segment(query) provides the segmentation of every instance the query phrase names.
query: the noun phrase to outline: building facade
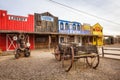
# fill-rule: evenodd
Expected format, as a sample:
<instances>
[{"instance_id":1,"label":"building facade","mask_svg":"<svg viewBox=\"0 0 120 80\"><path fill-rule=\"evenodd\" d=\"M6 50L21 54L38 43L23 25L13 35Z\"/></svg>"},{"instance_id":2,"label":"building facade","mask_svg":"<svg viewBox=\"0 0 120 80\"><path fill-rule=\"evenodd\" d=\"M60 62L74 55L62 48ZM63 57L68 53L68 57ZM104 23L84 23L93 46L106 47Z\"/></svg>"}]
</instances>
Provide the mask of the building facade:
<instances>
[{"instance_id":1,"label":"building facade","mask_svg":"<svg viewBox=\"0 0 120 80\"><path fill-rule=\"evenodd\" d=\"M34 13L33 15L29 14L28 16L21 16L8 14L6 10L0 10L0 47L3 51L7 51L14 50L16 47L16 43L13 39L13 37L16 35L20 35L18 34L23 33L27 35L29 39L29 43L31 44L30 48L33 49L50 48L48 49L53 48L60 43L65 42L74 42L79 44L80 45L94 44L95 45L103 45L102 37L103 35L102 31L103 29L99 24L92 26L89 24L85 24L87 23L82 24L79 22L63 20L59 20L59 18L55 16L48 12L42 13Z\"/></svg>"},{"instance_id":2,"label":"building facade","mask_svg":"<svg viewBox=\"0 0 120 80\"><path fill-rule=\"evenodd\" d=\"M58 17L53 16L53 15L48 12L43 13L39 14L41 13L35 13L34 16L34 27L35 31L33 31L39 34L35 35L35 49L45 48L49 48L53 47L58 44L58 34L57 36L58 28Z\"/></svg>"},{"instance_id":3,"label":"building facade","mask_svg":"<svg viewBox=\"0 0 120 80\"><path fill-rule=\"evenodd\" d=\"M24 32L25 33L30 33L34 31L34 26L33 28L34 24L34 21L33 23L34 19L34 15L28 15L27 17L25 16L21 16L8 14L6 10L0 10L0 48L4 51L8 51L13 50L15 49L17 45L16 46L16 41L13 40L13 36L15 35L19 35L19 34ZM34 49L34 35L32 34L28 34L30 44L31 44L30 48L33 49Z\"/></svg>"},{"instance_id":4,"label":"building facade","mask_svg":"<svg viewBox=\"0 0 120 80\"><path fill-rule=\"evenodd\" d=\"M103 44L103 28L99 23L95 23L97 24L93 25L92 29L92 33L93 35L97 35L97 37L94 37L93 40L93 45L95 45L102 46Z\"/></svg>"}]
</instances>

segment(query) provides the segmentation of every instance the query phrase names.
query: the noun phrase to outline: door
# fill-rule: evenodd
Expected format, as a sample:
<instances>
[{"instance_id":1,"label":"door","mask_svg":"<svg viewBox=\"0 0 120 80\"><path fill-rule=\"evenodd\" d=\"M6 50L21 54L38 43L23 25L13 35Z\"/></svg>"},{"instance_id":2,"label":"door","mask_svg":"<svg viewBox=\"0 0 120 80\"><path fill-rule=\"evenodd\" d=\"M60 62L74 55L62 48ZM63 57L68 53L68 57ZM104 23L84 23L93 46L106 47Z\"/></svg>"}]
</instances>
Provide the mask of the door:
<instances>
[{"instance_id":1,"label":"door","mask_svg":"<svg viewBox=\"0 0 120 80\"><path fill-rule=\"evenodd\" d=\"M56 35L52 35L51 38L51 48L54 48L57 44L58 46L58 36Z\"/></svg>"},{"instance_id":2,"label":"door","mask_svg":"<svg viewBox=\"0 0 120 80\"><path fill-rule=\"evenodd\" d=\"M16 34L7 34L6 37L6 50L8 51L15 50L16 46L17 46L16 41L13 40L13 36Z\"/></svg>"}]
</instances>

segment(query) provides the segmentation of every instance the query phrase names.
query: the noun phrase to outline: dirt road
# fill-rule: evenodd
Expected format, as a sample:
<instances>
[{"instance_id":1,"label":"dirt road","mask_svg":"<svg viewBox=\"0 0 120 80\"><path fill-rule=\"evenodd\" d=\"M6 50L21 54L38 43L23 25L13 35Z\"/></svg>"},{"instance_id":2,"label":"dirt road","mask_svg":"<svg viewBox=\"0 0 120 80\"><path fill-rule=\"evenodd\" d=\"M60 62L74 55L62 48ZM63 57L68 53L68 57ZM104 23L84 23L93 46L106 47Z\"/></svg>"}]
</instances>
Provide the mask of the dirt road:
<instances>
[{"instance_id":1,"label":"dirt road","mask_svg":"<svg viewBox=\"0 0 120 80\"><path fill-rule=\"evenodd\" d=\"M77 66L73 68L70 72L65 72L61 65L61 62L55 60L54 56L50 52L37 50L34 50L29 58L27 58L23 57L19 59L15 59L14 56L15 55L4 56L0 56L0 80L120 80L120 60L115 60L103 58L100 59L100 63L97 69L95 70L90 68L85 65L81 65L77 63Z\"/></svg>"}]
</instances>

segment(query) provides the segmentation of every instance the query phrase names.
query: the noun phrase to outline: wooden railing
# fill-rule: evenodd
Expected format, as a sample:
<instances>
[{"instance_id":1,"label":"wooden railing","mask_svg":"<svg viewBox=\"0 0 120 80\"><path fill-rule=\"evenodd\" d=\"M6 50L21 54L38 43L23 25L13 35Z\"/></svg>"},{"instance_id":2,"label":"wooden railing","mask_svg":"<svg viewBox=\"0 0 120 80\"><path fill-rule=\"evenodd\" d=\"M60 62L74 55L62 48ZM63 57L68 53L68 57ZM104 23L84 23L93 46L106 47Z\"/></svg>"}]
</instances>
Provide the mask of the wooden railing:
<instances>
[{"instance_id":1,"label":"wooden railing","mask_svg":"<svg viewBox=\"0 0 120 80\"><path fill-rule=\"evenodd\" d=\"M107 47L102 47L102 57L105 57L105 55L109 55L120 56L120 48Z\"/></svg>"}]
</instances>

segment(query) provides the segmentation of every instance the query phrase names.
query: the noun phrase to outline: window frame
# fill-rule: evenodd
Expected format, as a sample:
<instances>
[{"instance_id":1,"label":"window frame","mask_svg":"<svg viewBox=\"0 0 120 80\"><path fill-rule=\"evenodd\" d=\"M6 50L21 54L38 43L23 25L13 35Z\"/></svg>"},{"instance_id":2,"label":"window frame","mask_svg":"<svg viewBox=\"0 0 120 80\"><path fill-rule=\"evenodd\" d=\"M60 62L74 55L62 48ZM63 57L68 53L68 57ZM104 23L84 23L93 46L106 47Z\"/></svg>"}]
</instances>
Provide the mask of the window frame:
<instances>
[{"instance_id":1,"label":"window frame","mask_svg":"<svg viewBox=\"0 0 120 80\"><path fill-rule=\"evenodd\" d=\"M65 30L69 30L69 24L67 23L65 23Z\"/></svg>"},{"instance_id":2,"label":"window frame","mask_svg":"<svg viewBox=\"0 0 120 80\"><path fill-rule=\"evenodd\" d=\"M80 24L77 24L77 30L82 30L80 28ZM79 28L78 29L78 27L79 27Z\"/></svg>"},{"instance_id":3,"label":"window frame","mask_svg":"<svg viewBox=\"0 0 120 80\"><path fill-rule=\"evenodd\" d=\"M72 28L74 30L76 30L76 25L77 24L73 23Z\"/></svg>"},{"instance_id":4,"label":"window frame","mask_svg":"<svg viewBox=\"0 0 120 80\"><path fill-rule=\"evenodd\" d=\"M64 30L64 23L62 22L60 22L60 30Z\"/></svg>"}]
</instances>

